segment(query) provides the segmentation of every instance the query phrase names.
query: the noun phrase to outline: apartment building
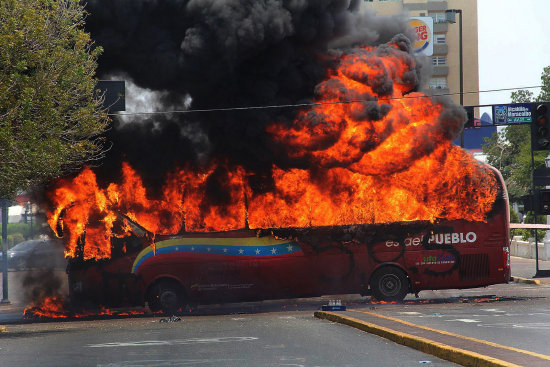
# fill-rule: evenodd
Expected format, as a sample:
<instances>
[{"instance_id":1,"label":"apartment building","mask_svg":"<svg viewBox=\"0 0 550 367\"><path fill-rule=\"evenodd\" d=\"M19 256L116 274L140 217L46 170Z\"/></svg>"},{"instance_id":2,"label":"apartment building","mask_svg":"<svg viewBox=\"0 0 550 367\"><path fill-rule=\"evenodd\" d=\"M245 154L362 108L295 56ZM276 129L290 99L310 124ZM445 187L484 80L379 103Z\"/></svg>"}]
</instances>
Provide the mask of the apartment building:
<instances>
[{"instance_id":1,"label":"apartment building","mask_svg":"<svg viewBox=\"0 0 550 367\"><path fill-rule=\"evenodd\" d=\"M479 91L478 42L478 33L477 0L362 0L361 7L373 9L378 15L390 15L404 13L412 17L433 17L433 55L429 56L433 67L432 75L424 92L428 94L434 94L451 93L454 101L458 104L460 100L459 93L460 89L459 26L459 17L462 16L463 75L463 92ZM479 105L479 95L475 93L464 93L463 98L463 106ZM450 23L447 19L445 10L459 9L463 12L456 15L456 23Z\"/></svg>"}]
</instances>

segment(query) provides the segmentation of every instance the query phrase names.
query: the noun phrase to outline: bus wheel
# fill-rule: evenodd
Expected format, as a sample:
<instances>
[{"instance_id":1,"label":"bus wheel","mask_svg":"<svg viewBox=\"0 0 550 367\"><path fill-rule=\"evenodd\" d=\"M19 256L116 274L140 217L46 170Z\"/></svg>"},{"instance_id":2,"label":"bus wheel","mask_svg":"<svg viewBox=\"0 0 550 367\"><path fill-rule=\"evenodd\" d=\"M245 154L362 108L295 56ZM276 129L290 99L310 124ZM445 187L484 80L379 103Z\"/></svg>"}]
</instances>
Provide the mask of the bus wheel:
<instances>
[{"instance_id":1,"label":"bus wheel","mask_svg":"<svg viewBox=\"0 0 550 367\"><path fill-rule=\"evenodd\" d=\"M370 283L373 296L378 300L388 302L399 302L403 300L409 291L409 282L406 275L401 269L394 267L385 267L376 271L372 276Z\"/></svg>"},{"instance_id":2,"label":"bus wheel","mask_svg":"<svg viewBox=\"0 0 550 367\"><path fill-rule=\"evenodd\" d=\"M153 286L149 294L148 300L151 311L154 312L161 310L166 315L174 315L183 305L184 293L180 284L174 280L161 280Z\"/></svg>"}]
</instances>

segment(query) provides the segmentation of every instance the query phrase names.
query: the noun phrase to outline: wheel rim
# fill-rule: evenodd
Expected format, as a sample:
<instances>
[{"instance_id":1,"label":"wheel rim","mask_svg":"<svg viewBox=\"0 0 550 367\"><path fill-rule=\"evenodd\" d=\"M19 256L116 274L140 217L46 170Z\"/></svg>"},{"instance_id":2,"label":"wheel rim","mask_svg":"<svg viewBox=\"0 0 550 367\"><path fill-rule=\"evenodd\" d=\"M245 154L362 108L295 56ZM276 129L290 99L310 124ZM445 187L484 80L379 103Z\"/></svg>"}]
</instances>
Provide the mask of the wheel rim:
<instances>
[{"instance_id":1,"label":"wheel rim","mask_svg":"<svg viewBox=\"0 0 550 367\"><path fill-rule=\"evenodd\" d=\"M394 274L385 274L380 280L380 290L385 296L390 297L397 295L401 291L402 283L400 278Z\"/></svg>"}]
</instances>

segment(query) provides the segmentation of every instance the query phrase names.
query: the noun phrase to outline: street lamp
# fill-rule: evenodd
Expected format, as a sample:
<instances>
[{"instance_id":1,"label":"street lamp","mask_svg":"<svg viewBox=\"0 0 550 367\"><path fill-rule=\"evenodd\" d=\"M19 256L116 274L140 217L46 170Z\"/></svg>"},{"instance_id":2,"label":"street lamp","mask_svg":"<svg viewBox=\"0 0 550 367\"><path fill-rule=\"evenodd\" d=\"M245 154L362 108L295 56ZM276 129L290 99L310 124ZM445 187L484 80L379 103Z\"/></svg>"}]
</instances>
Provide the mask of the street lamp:
<instances>
[{"instance_id":1,"label":"street lamp","mask_svg":"<svg viewBox=\"0 0 550 367\"><path fill-rule=\"evenodd\" d=\"M460 105L462 106L464 105L463 100L463 55L462 32L462 25L463 17L461 9L447 9L445 12L446 21L450 23L456 23L456 13L460 14L459 23L459 74L460 96ZM464 148L464 133L462 130L460 141L460 146Z\"/></svg>"}]
</instances>

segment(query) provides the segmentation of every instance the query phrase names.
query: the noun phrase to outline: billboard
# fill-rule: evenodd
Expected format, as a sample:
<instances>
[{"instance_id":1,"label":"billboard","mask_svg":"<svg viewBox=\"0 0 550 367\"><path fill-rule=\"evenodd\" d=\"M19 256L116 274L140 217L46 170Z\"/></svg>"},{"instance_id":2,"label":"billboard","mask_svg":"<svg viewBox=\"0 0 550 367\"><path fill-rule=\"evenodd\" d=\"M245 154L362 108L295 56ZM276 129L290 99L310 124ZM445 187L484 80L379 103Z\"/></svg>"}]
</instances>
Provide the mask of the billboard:
<instances>
[{"instance_id":1,"label":"billboard","mask_svg":"<svg viewBox=\"0 0 550 367\"><path fill-rule=\"evenodd\" d=\"M472 152L478 152L482 151L482 147L486 144L485 138L490 138L497 130L497 126L493 124L490 115L484 112L480 119L476 118L474 120L474 128L468 128L463 130L464 138L464 148ZM457 137L453 142L455 145L460 146L460 137Z\"/></svg>"},{"instance_id":2,"label":"billboard","mask_svg":"<svg viewBox=\"0 0 550 367\"><path fill-rule=\"evenodd\" d=\"M415 53L420 53L427 56L431 56L433 53L433 18L429 17L411 17L409 22L409 26L413 29L416 35L416 39L414 40L413 47Z\"/></svg>"}]
</instances>

